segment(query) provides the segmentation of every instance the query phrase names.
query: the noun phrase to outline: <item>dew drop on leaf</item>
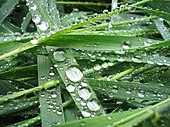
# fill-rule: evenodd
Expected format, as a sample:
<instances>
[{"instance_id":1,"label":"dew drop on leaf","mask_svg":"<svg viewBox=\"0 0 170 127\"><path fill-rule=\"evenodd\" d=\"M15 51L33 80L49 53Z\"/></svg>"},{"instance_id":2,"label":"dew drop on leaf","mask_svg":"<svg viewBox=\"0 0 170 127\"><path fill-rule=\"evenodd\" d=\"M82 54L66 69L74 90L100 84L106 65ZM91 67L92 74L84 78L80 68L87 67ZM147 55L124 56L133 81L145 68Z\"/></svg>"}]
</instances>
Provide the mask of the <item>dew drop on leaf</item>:
<instances>
[{"instance_id":1,"label":"dew drop on leaf","mask_svg":"<svg viewBox=\"0 0 170 127\"><path fill-rule=\"evenodd\" d=\"M66 57L65 54L65 52L63 51L55 51L53 54L54 59L57 61L64 61Z\"/></svg>"},{"instance_id":2,"label":"dew drop on leaf","mask_svg":"<svg viewBox=\"0 0 170 127\"><path fill-rule=\"evenodd\" d=\"M123 44L123 48L125 49L129 49L131 46L132 45L130 41L124 41Z\"/></svg>"},{"instance_id":3,"label":"dew drop on leaf","mask_svg":"<svg viewBox=\"0 0 170 127\"><path fill-rule=\"evenodd\" d=\"M85 82L81 82L81 84L83 87L87 87L89 85Z\"/></svg>"},{"instance_id":4,"label":"dew drop on leaf","mask_svg":"<svg viewBox=\"0 0 170 127\"><path fill-rule=\"evenodd\" d=\"M83 77L83 73L80 71L81 70L76 67L69 67L66 71L66 75L70 81L71 80L73 82L77 82L81 80Z\"/></svg>"},{"instance_id":5,"label":"dew drop on leaf","mask_svg":"<svg viewBox=\"0 0 170 127\"><path fill-rule=\"evenodd\" d=\"M30 41L32 44L38 44L38 40L36 39L34 39Z\"/></svg>"},{"instance_id":6,"label":"dew drop on leaf","mask_svg":"<svg viewBox=\"0 0 170 127\"><path fill-rule=\"evenodd\" d=\"M141 63L142 61L141 60L141 56L137 55L137 56L132 57L132 61L137 63Z\"/></svg>"},{"instance_id":7,"label":"dew drop on leaf","mask_svg":"<svg viewBox=\"0 0 170 127\"><path fill-rule=\"evenodd\" d=\"M90 117L91 115L89 112L85 111L81 111L82 115L85 117Z\"/></svg>"},{"instance_id":8,"label":"dew drop on leaf","mask_svg":"<svg viewBox=\"0 0 170 127\"><path fill-rule=\"evenodd\" d=\"M96 100L91 100L93 101L89 101L87 104L87 107L92 111L98 111L100 108L100 106Z\"/></svg>"},{"instance_id":9,"label":"dew drop on leaf","mask_svg":"<svg viewBox=\"0 0 170 127\"><path fill-rule=\"evenodd\" d=\"M100 65L96 65L94 68L94 70L98 71L99 70L102 68Z\"/></svg>"},{"instance_id":10,"label":"dew drop on leaf","mask_svg":"<svg viewBox=\"0 0 170 127\"><path fill-rule=\"evenodd\" d=\"M37 9L37 5L35 4L29 8L34 11Z\"/></svg>"},{"instance_id":11,"label":"dew drop on leaf","mask_svg":"<svg viewBox=\"0 0 170 127\"><path fill-rule=\"evenodd\" d=\"M105 62L101 65L103 68L107 68L108 66L109 65Z\"/></svg>"},{"instance_id":12,"label":"dew drop on leaf","mask_svg":"<svg viewBox=\"0 0 170 127\"><path fill-rule=\"evenodd\" d=\"M65 88L70 92L74 92L75 88L75 86L71 85L69 85Z\"/></svg>"},{"instance_id":13,"label":"dew drop on leaf","mask_svg":"<svg viewBox=\"0 0 170 127\"><path fill-rule=\"evenodd\" d=\"M40 23L41 19L41 15L35 15L33 19L32 17L33 22L36 24Z\"/></svg>"},{"instance_id":14,"label":"dew drop on leaf","mask_svg":"<svg viewBox=\"0 0 170 127\"><path fill-rule=\"evenodd\" d=\"M82 99L87 100L91 97L91 94L89 90L85 88L78 90L78 94Z\"/></svg>"}]
</instances>

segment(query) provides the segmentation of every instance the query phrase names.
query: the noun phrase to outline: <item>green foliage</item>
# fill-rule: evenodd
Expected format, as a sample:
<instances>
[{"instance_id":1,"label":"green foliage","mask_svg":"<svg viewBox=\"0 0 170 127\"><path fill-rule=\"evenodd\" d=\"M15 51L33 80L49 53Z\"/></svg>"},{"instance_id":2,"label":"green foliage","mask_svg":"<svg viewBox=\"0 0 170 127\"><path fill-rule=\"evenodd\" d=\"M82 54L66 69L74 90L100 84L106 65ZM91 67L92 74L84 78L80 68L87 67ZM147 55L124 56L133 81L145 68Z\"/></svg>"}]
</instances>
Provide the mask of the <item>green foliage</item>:
<instances>
[{"instance_id":1,"label":"green foliage","mask_svg":"<svg viewBox=\"0 0 170 127\"><path fill-rule=\"evenodd\" d=\"M8 126L29 127L35 126L50 127L81 127L143 127L148 126L155 127L159 126L164 127L169 127L170 115L170 88L169 84L170 68L170 13L169 8L170 2L166 0L113 0L106 3L104 0L97 1L92 1L88 0L83 2L79 1L35 0L2 0L0 3L0 97L0 127Z\"/></svg>"}]
</instances>

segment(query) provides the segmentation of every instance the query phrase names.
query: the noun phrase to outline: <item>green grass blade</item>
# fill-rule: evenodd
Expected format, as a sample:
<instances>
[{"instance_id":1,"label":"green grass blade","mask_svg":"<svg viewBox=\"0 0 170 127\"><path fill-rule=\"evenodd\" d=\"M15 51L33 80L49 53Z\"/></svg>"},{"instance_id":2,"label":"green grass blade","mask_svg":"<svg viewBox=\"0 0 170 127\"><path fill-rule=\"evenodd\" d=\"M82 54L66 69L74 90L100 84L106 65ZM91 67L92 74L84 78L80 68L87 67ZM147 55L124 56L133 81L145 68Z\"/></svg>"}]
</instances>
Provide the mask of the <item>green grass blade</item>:
<instances>
[{"instance_id":1,"label":"green grass blade","mask_svg":"<svg viewBox=\"0 0 170 127\"><path fill-rule=\"evenodd\" d=\"M58 79L56 82L56 80L52 80L48 82L47 82L44 84L40 86L35 87L27 90L16 92L12 94L7 95L0 97L0 104L1 104L8 101L9 100L17 98L22 96L25 95L35 92L40 91L44 89L47 89L55 86L59 83Z\"/></svg>"},{"instance_id":2,"label":"green grass blade","mask_svg":"<svg viewBox=\"0 0 170 127\"><path fill-rule=\"evenodd\" d=\"M41 123L43 127L55 124L60 124L64 123L64 115L63 111L61 95L60 86L56 86L56 87L47 91L47 90L40 93L40 98L39 96L40 101ZM54 67L53 69L52 64L48 56L40 55L38 57L38 72L39 86L43 86L43 84L50 80L56 79L56 74L54 71Z\"/></svg>"},{"instance_id":3,"label":"green grass blade","mask_svg":"<svg viewBox=\"0 0 170 127\"><path fill-rule=\"evenodd\" d=\"M161 114L166 112L170 107L170 98L167 99L159 103L149 107L143 108L145 109L139 110L140 109L129 111L125 111L121 113L116 113L110 114L103 116L93 118L89 119L84 119L76 121L69 122L65 124L57 126L58 127L66 127L70 126L79 127L81 125L85 127L92 127L96 126L101 127L110 127L127 126L127 125L131 127L132 126L134 126L147 119L156 116L154 117L159 117L154 114ZM142 117L137 117L140 116Z\"/></svg>"},{"instance_id":4,"label":"green grass blade","mask_svg":"<svg viewBox=\"0 0 170 127\"><path fill-rule=\"evenodd\" d=\"M15 100L8 102L10 103L6 103L3 105L1 105L0 114L0 116L3 116L16 113L24 110L27 110L35 106L38 106L39 102L37 100L39 99L36 97L30 97L32 98L28 98L16 99Z\"/></svg>"},{"instance_id":5,"label":"green grass blade","mask_svg":"<svg viewBox=\"0 0 170 127\"><path fill-rule=\"evenodd\" d=\"M32 17L30 12L28 12L26 16L23 18L23 23L22 21L21 28L22 32L26 32L26 30L30 22Z\"/></svg>"},{"instance_id":6,"label":"green grass blade","mask_svg":"<svg viewBox=\"0 0 170 127\"><path fill-rule=\"evenodd\" d=\"M1 6L0 11L0 15L1 19L0 20L0 25L4 20L10 13L14 8L15 6L19 1L20 0L8 0Z\"/></svg>"},{"instance_id":7,"label":"green grass blade","mask_svg":"<svg viewBox=\"0 0 170 127\"><path fill-rule=\"evenodd\" d=\"M6 127L12 127L16 126L21 127L27 127L36 126L37 124L37 122L38 124L40 120L40 116L38 116L31 118L17 123L13 124L15 125L10 125Z\"/></svg>"},{"instance_id":8,"label":"green grass blade","mask_svg":"<svg viewBox=\"0 0 170 127\"><path fill-rule=\"evenodd\" d=\"M58 49L54 48L55 49L50 48L48 49L53 50L52 52L49 51L52 56L53 63L62 79L67 89L74 101L76 105L79 109L84 117L88 117L97 116L105 114L105 112L103 108L97 98L93 90L85 79L84 75L83 74L79 68L79 66L75 58L74 58L69 50L54 51Z\"/></svg>"},{"instance_id":9,"label":"green grass blade","mask_svg":"<svg viewBox=\"0 0 170 127\"><path fill-rule=\"evenodd\" d=\"M160 32L160 33L165 40L170 39L170 33L168 29L164 24L162 20L161 22L160 19L158 20L154 20L156 26Z\"/></svg>"},{"instance_id":10,"label":"green grass blade","mask_svg":"<svg viewBox=\"0 0 170 127\"><path fill-rule=\"evenodd\" d=\"M141 10L149 13L156 16L160 17L169 21L170 21L170 13L165 12L163 11L159 11L151 9L144 8L140 7L136 7Z\"/></svg>"}]
</instances>

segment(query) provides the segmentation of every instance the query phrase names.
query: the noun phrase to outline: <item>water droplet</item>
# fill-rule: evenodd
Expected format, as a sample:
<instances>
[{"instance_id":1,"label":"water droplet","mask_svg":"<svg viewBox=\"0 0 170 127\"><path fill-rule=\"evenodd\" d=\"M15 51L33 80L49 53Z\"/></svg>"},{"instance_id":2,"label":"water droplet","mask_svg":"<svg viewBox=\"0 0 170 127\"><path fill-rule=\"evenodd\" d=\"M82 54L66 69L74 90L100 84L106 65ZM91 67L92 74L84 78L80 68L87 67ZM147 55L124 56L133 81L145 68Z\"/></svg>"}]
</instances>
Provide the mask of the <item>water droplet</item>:
<instances>
[{"instance_id":1,"label":"water droplet","mask_svg":"<svg viewBox=\"0 0 170 127\"><path fill-rule=\"evenodd\" d=\"M83 73L76 67L69 67L66 72L66 76L69 77L67 78L73 82L77 82L81 80L83 77Z\"/></svg>"},{"instance_id":2,"label":"water droplet","mask_svg":"<svg viewBox=\"0 0 170 127\"><path fill-rule=\"evenodd\" d=\"M53 54L54 59L57 61L64 61L66 57L65 54L65 52L63 51L55 51Z\"/></svg>"},{"instance_id":3,"label":"water droplet","mask_svg":"<svg viewBox=\"0 0 170 127\"><path fill-rule=\"evenodd\" d=\"M132 57L132 61L137 63L141 63L142 61L141 60L141 56L137 55L134 57Z\"/></svg>"},{"instance_id":4,"label":"water droplet","mask_svg":"<svg viewBox=\"0 0 170 127\"><path fill-rule=\"evenodd\" d=\"M17 36L16 41L20 41L21 39L21 37L18 37Z\"/></svg>"},{"instance_id":5,"label":"water droplet","mask_svg":"<svg viewBox=\"0 0 170 127\"><path fill-rule=\"evenodd\" d=\"M92 111L98 111L100 108L100 106L97 101L93 100L87 103L87 107Z\"/></svg>"},{"instance_id":6,"label":"water droplet","mask_svg":"<svg viewBox=\"0 0 170 127\"><path fill-rule=\"evenodd\" d=\"M34 12L37 8L37 5L35 4L31 7L29 8L32 9Z\"/></svg>"},{"instance_id":7,"label":"water droplet","mask_svg":"<svg viewBox=\"0 0 170 127\"><path fill-rule=\"evenodd\" d=\"M59 64L54 64L54 68L55 66L57 69L58 65Z\"/></svg>"},{"instance_id":8,"label":"water droplet","mask_svg":"<svg viewBox=\"0 0 170 127\"><path fill-rule=\"evenodd\" d=\"M115 63L109 62L108 61L108 66L113 66L114 64Z\"/></svg>"},{"instance_id":9,"label":"water droplet","mask_svg":"<svg viewBox=\"0 0 170 127\"><path fill-rule=\"evenodd\" d=\"M78 91L78 94L82 99L87 100L91 97L91 94L89 90L85 88L81 89Z\"/></svg>"},{"instance_id":10,"label":"water droplet","mask_svg":"<svg viewBox=\"0 0 170 127\"><path fill-rule=\"evenodd\" d=\"M108 116L108 120L112 120L112 117Z\"/></svg>"},{"instance_id":11,"label":"water droplet","mask_svg":"<svg viewBox=\"0 0 170 127\"><path fill-rule=\"evenodd\" d=\"M85 111L81 111L82 115L85 117L90 117L91 115L89 112Z\"/></svg>"},{"instance_id":12,"label":"water droplet","mask_svg":"<svg viewBox=\"0 0 170 127\"><path fill-rule=\"evenodd\" d=\"M123 48L125 49L129 49L131 46L132 45L130 41L124 41L123 44Z\"/></svg>"},{"instance_id":13,"label":"water droplet","mask_svg":"<svg viewBox=\"0 0 170 127\"><path fill-rule=\"evenodd\" d=\"M109 65L105 62L101 65L103 68L107 68L108 66Z\"/></svg>"},{"instance_id":14,"label":"water droplet","mask_svg":"<svg viewBox=\"0 0 170 127\"><path fill-rule=\"evenodd\" d=\"M65 88L70 92L74 92L75 88L75 86L71 85L69 85Z\"/></svg>"},{"instance_id":15,"label":"water droplet","mask_svg":"<svg viewBox=\"0 0 170 127\"><path fill-rule=\"evenodd\" d=\"M81 82L81 84L83 87L87 87L89 85L85 82Z\"/></svg>"},{"instance_id":16,"label":"water droplet","mask_svg":"<svg viewBox=\"0 0 170 127\"><path fill-rule=\"evenodd\" d=\"M106 9L104 9L103 12L103 14L108 14L110 12Z\"/></svg>"},{"instance_id":17,"label":"water droplet","mask_svg":"<svg viewBox=\"0 0 170 127\"><path fill-rule=\"evenodd\" d=\"M41 76L41 80L44 80L45 78L45 76Z\"/></svg>"},{"instance_id":18,"label":"water droplet","mask_svg":"<svg viewBox=\"0 0 170 127\"><path fill-rule=\"evenodd\" d=\"M40 23L41 19L41 15L35 15L33 19L32 17L33 22L36 24Z\"/></svg>"},{"instance_id":19,"label":"water droplet","mask_svg":"<svg viewBox=\"0 0 170 127\"><path fill-rule=\"evenodd\" d=\"M144 46L150 46L152 44L149 42L144 42Z\"/></svg>"},{"instance_id":20,"label":"water droplet","mask_svg":"<svg viewBox=\"0 0 170 127\"><path fill-rule=\"evenodd\" d=\"M52 91L51 96L52 98L56 98L57 96L56 92L54 91Z\"/></svg>"},{"instance_id":21,"label":"water droplet","mask_svg":"<svg viewBox=\"0 0 170 127\"><path fill-rule=\"evenodd\" d=\"M139 93L138 91L138 95L140 98L144 98L144 92L140 91Z\"/></svg>"},{"instance_id":22,"label":"water droplet","mask_svg":"<svg viewBox=\"0 0 170 127\"><path fill-rule=\"evenodd\" d=\"M49 27L47 22L42 21L41 24L38 25L38 28L42 31L46 31L48 28Z\"/></svg>"},{"instance_id":23,"label":"water droplet","mask_svg":"<svg viewBox=\"0 0 170 127\"><path fill-rule=\"evenodd\" d=\"M94 70L98 71L99 70L102 68L100 65L96 65L94 68Z\"/></svg>"},{"instance_id":24,"label":"water droplet","mask_svg":"<svg viewBox=\"0 0 170 127\"><path fill-rule=\"evenodd\" d=\"M36 39L34 39L30 41L32 44L38 44L38 40Z\"/></svg>"}]
</instances>

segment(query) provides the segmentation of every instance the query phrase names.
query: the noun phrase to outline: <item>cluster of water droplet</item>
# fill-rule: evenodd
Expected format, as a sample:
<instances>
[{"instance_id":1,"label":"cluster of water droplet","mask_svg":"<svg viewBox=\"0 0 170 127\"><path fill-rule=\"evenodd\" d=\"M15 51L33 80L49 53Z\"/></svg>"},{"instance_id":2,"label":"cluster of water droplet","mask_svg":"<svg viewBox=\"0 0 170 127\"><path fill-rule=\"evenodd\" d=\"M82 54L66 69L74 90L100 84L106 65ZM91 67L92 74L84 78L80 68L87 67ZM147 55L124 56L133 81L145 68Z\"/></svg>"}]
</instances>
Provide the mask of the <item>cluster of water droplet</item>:
<instances>
[{"instance_id":1,"label":"cluster of water droplet","mask_svg":"<svg viewBox=\"0 0 170 127\"><path fill-rule=\"evenodd\" d=\"M53 52L53 57L56 63L54 66L64 75L60 76L63 77L66 87L67 90L70 94L76 103L76 104L79 108L81 112L84 117L91 117L97 115L96 111L97 112L100 111L101 107L91 88L89 86L88 82L84 79L84 75L78 66L75 59L71 57L69 58L67 58L66 52L62 50L57 50Z\"/></svg>"}]
</instances>

